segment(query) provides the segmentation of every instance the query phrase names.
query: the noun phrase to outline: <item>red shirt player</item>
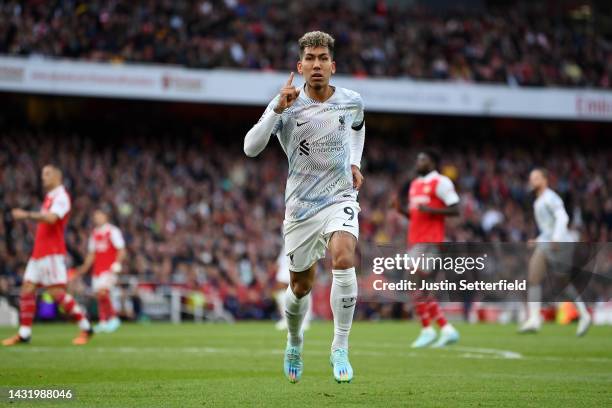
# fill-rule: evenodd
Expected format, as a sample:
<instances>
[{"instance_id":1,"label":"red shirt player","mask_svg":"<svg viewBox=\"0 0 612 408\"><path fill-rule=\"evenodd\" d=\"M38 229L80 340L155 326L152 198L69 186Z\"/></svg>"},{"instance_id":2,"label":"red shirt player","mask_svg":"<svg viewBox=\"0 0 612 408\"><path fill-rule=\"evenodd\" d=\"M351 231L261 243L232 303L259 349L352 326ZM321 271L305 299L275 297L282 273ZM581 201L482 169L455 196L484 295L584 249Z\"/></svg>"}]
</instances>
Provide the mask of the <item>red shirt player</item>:
<instances>
[{"instance_id":1,"label":"red shirt player","mask_svg":"<svg viewBox=\"0 0 612 408\"><path fill-rule=\"evenodd\" d=\"M34 246L32 254L27 264L20 296L20 326L18 334L1 342L5 346L11 346L21 343L29 343L31 336L31 329L36 309L36 291L38 287L44 287L52 296L57 303L61 305L63 310L77 321L81 330L80 335L73 340L73 344L78 345L87 344L93 332L84 311L66 291L67 275L65 260L67 254L64 235L71 208L71 200L62 183L62 171L55 165L45 165L42 170L42 183L46 193L42 207L39 212L28 211L18 208L12 209L12 217L16 220L32 220L37 222Z\"/></svg>"},{"instance_id":2,"label":"red shirt player","mask_svg":"<svg viewBox=\"0 0 612 408\"><path fill-rule=\"evenodd\" d=\"M101 210L95 210L93 217L95 227L88 241L88 254L83 265L78 269L81 274L86 273L93 264L92 286L98 300L99 323L95 328L95 332L112 332L118 329L120 322L112 305L110 293L116 282L116 274L122 271L121 263L125 257L125 243L120 229L109 223L107 214Z\"/></svg>"},{"instance_id":3,"label":"red shirt player","mask_svg":"<svg viewBox=\"0 0 612 408\"><path fill-rule=\"evenodd\" d=\"M417 155L416 169L419 176L411 182L408 193L408 212L402 211L410 220L407 236L407 240L410 256L417 257L424 255L435 256L439 249L438 244L444 242L445 236L445 217L450 216L455 216L459 214L458 206L459 198L451 180L437 171L439 160L438 154L432 151L423 151ZM437 339L437 333L430 324L431 320L435 320L441 329L440 336L433 346L440 347L456 342L459 337L458 332L445 318L439 307L438 302L431 296L421 293L416 297L416 312L420 318L422 329L420 335L412 344L413 348L427 347ZM423 268L422 272L429 272Z\"/></svg>"}]
</instances>

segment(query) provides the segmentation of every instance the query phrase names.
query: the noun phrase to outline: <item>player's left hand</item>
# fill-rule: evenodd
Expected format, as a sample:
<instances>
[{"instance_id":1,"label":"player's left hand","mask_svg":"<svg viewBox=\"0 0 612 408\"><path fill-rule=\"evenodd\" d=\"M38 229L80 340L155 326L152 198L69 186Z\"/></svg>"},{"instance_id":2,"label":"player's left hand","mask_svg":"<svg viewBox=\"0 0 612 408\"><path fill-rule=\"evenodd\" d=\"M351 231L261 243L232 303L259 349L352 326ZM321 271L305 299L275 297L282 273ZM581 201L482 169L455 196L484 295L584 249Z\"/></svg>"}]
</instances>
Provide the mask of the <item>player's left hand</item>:
<instances>
[{"instance_id":1,"label":"player's left hand","mask_svg":"<svg viewBox=\"0 0 612 408\"><path fill-rule=\"evenodd\" d=\"M360 170L357 166L353 165L351 165L352 174L353 180L353 187L357 190L359 191L363 183L364 179L363 175L361 174Z\"/></svg>"},{"instance_id":2,"label":"player's left hand","mask_svg":"<svg viewBox=\"0 0 612 408\"><path fill-rule=\"evenodd\" d=\"M28 218L28 211L18 208L14 208L11 212L13 219L18 220L24 220Z\"/></svg>"},{"instance_id":3,"label":"player's left hand","mask_svg":"<svg viewBox=\"0 0 612 408\"><path fill-rule=\"evenodd\" d=\"M111 266L111 271L116 274L120 273L122 269L122 266L120 262L114 262Z\"/></svg>"}]
</instances>

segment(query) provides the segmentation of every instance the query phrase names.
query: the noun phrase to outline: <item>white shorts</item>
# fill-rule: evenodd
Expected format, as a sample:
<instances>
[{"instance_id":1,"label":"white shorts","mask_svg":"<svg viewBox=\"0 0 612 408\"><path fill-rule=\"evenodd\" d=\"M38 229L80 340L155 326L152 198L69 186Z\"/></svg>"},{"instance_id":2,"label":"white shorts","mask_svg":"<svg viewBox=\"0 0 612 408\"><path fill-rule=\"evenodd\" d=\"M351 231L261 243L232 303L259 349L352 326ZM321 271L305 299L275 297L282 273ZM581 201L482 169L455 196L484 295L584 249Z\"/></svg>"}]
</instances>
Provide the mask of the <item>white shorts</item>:
<instances>
[{"instance_id":1,"label":"white shorts","mask_svg":"<svg viewBox=\"0 0 612 408\"><path fill-rule=\"evenodd\" d=\"M308 219L300 221L285 221L283 225L285 248L289 263L289 271L300 272L309 269L315 262L324 257L332 233L336 231L346 231L359 238L359 229L358 214L360 210L359 204L355 201L346 201L330 205Z\"/></svg>"},{"instance_id":2,"label":"white shorts","mask_svg":"<svg viewBox=\"0 0 612 408\"><path fill-rule=\"evenodd\" d=\"M104 289L109 291L115 286L117 279L115 274L109 271L101 274L92 278L92 288L94 292L97 292Z\"/></svg>"},{"instance_id":3,"label":"white shorts","mask_svg":"<svg viewBox=\"0 0 612 408\"><path fill-rule=\"evenodd\" d=\"M558 243L556 249L554 249L550 242L538 242L536 248L544 253L546 258L551 272L562 273L566 273L572 270L573 259L575 244L566 242Z\"/></svg>"},{"instance_id":4,"label":"white shorts","mask_svg":"<svg viewBox=\"0 0 612 408\"><path fill-rule=\"evenodd\" d=\"M67 272L64 255L49 255L44 257L36 259L29 259L25 270L24 281L28 281L41 286L67 285Z\"/></svg>"}]
</instances>

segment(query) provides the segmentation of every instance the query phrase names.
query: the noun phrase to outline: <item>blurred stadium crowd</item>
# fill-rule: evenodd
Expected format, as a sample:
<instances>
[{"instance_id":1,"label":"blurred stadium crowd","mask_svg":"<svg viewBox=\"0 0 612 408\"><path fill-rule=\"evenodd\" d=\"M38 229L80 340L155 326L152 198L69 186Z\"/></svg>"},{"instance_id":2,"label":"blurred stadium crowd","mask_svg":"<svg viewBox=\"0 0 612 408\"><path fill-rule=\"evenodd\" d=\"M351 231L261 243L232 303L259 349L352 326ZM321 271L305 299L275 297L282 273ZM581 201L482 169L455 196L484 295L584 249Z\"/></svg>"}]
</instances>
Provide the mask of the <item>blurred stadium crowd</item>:
<instances>
[{"instance_id":1,"label":"blurred stadium crowd","mask_svg":"<svg viewBox=\"0 0 612 408\"><path fill-rule=\"evenodd\" d=\"M239 318L265 318L274 314L272 295L276 265L282 242L280 229L284 214L284 185L286 174L286 160L279 148L268 149L258 160L245 158L239 145L227 145L211 134L190 138L133 136L127 131L114 141L101 141L67 133L4 131L0 138L0 200L6 208L19 207L36 210L41 204L40 167L47 162L54 162L64 169L66 185L73 198L73 208L67 234L70 266L79 265L85 255L87 238L92 226L91 216L94 209L101 207L107 210L125 235L128 249L127 274L138 281L201 290L209 296L221 299L226 309ZM526 176L535 163L549 167L552 185L564 198L574 227L579 230L584 241L612 241L612 171L609 150L577 146L536 149L469 143L455 146L445 146L441 171L453 179L461 198L461 216L448 221L448 239L455 241L498 241L523 242L536 235L531 206L533 198L526 187ZM408 221L389 207L395 191L402 195L402 184L414 177L412 163L419 148L397 144L380 138L369 138L364 154L366 182L360 194L361 241L378 244L391 243L403 245ZM31 250L35 223L10 223L5 221L0 227L0 295L7 293L18 284ZM322 280L329 274L320 274Z\"/></svg>"},{"instance_id":2,"label":"blurred stadium crowd","mask_svg":"<svg viewBox=\"0 0 612 408\"><path fill-rule=\"evenodd\" d=\"M140 1L98 0L79 2L72 0L42 1L0 1L0 53L36 57L66 57L97 61L161 63L198 68L238 68L262 70L286 70L294 68L298 53L297 40L304 32L315 29L326 30L336 37L337 43L336 59L339 73L363 77L388 77L494 83L528 86L570 86L612 88L612 33L595 22L603 17L610 19L609 8L584 5L577 7L572 2L509 2L472 9L434 10L415 2L409 7L390 6L384 1L367 2L315 1L304 2L217 0Z\"/></svg>"}]
</instances>

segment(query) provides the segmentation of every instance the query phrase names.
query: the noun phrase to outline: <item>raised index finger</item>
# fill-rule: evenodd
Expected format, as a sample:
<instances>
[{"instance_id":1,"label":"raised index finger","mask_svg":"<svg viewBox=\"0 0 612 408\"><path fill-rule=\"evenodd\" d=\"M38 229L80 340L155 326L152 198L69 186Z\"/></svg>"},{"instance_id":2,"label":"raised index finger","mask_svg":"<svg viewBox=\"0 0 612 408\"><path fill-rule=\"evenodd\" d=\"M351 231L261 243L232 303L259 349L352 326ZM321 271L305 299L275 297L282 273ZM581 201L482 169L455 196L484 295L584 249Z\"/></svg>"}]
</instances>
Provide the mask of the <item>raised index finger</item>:
<instances>
[{"instance_id":1,"label":"raised index finger","mask_svg":"<svg viewBox=\"0 0 612 408\"><path fill-rule=\"evenodd\" d=\"M286 84L286 86L291 86L292 84L292 83L294 76L294 72L291 72Z\"/></svg>"}]
</instances>

